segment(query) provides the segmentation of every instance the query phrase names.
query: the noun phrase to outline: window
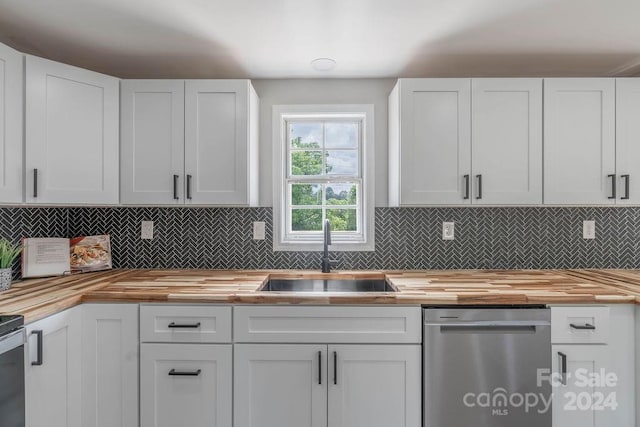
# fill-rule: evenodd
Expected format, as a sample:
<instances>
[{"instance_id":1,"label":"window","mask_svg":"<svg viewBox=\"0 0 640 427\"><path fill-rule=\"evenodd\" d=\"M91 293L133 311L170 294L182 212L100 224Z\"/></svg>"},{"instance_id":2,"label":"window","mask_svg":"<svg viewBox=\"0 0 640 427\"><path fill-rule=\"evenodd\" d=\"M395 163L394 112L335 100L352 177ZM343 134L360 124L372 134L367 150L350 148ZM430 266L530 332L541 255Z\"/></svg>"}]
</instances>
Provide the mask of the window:
<instances>
[{"instance_id":1,"label":"window","mask_svg":"<svg viewBox=\"0 0 640 427\"><path fill-rule=\"evenodd\" d=\"M275 106L274 114L274 141L276 145L274 167L274 249L279 250L317 250L322 247L324 219L330 220L332 232L332 250L373 250L373 183L371 162L373 153L372 122L372 106Z\"/></svg>"}]
</instances>

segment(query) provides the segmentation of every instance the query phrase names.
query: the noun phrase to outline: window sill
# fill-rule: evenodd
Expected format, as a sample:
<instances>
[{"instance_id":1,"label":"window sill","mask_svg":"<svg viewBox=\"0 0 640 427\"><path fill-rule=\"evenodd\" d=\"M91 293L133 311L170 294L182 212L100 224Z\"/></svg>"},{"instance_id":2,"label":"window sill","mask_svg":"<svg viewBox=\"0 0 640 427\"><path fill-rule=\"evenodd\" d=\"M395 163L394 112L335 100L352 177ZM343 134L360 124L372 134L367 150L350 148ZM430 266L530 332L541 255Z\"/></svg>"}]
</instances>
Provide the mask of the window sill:
<instances>
[{"instance_id":1,"label":"window sill","mask_svg":"<svg viewBox=\"0 0 640 427\"><path fill-rule=\"evenodd\" d=\"M288 251L297 252L301 251L306 252L319 252L323 251L323 242L314 243L292 242L274 242L273 247L274 251ZM343 242L345 243L335 242L328 247L331 252L345 252L368 251L375 251L375 243L373 242Z\"/></svg>"}]
</instances>

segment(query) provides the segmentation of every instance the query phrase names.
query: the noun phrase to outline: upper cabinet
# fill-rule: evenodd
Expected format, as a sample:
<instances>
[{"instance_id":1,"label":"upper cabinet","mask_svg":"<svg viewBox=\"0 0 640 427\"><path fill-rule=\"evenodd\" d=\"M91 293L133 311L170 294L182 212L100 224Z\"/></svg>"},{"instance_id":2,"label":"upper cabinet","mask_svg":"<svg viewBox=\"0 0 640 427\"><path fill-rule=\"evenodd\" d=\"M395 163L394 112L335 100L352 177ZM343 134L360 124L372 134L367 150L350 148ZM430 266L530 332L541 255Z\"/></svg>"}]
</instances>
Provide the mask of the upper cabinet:
<instances>
[{"instance_id":1,"label":"upper cabinet","mask_svg":"<svg viewBox=\"0 0 640 427\"><path fill-rule=\"evenodd\" d=\"M391 206L491 204L540 204L542 200L542 79L400 79L389 98L389 189Z\"/></svg>"},{"instance_id":2,"label":"upper cabinet","mask_svg":"<svg viewBox=\"0 0 640 427\"><path fill-rule=\"evenodd\" d=\"M67 65L31 56L26 56L26 116L25 126L26 134L25 145L26 201L32 203L103 204L118 204L119 140L118 136L119 124L118 115L119 79Z\"/></svg>"},{"instance_id":3,"label":"upper cabinet","mask_svg":"<svg viewBox=\"0 0 640 427\"><path fill-rule=\"evenodd\" d=\"M180 185L184 186L184 80L122 80L121 88L121 202L125 204L183 204L184 190Z\"/></svg>"},{"instance_id":4,"label":"upper cabinet","mask_svg":"<svg viewBox=\"0 0 640 427\"><path fill-rule=\"evenodd\" d=\"M527 205L542 204L542 79L473 79L472 85L472 167L474 182L473 204L511 204Z\"/></svg>"},{"instance_id":5,"label":"upper cabinet","mask_svg":"<svg viewBox=\"0 0 640 427\"><path fill-rule=\"evenodd\" d=\"M471 169L471 117L470 113L471 99L471 81L467 79L400 79L389 98L389 206L402 206L440 204L455 205L470 203L469 184Z\"/></svg>"},{"instance_id":6,"label":"upper cabinet","mask_svg":"<svg viewBox=\"0 0 640 427\"><path fill-rule=\"evenodd\" d=\"M640 161L640 119L640 79L634 78L616 79L616 162L617 196L616 203L623 204L640 204Z\"/></svg>"},{"instance_id":7,"label":"upper cabinet","mask_svg":"<svg viewBox=\"0 0 640 427\"><path fill-rule=\"evenodd\" d=\"M122 82L122 171L121 199L123 204L175 204L253 206L258 205L258 97L250 82L246 80L126 80Z\"/></svg>"},{"instance_id":8,"label":"upper cabinet","mask_svg":"<svg viewBox=\"0 0 640 427\"><path fill-rule=\"evenodd\" d=\"M604 78L562 78L558 79L545 79L544 118L544 184L545 188L544 203L549 204L580 204L601 205L614 203L616 198L616 137L615 123L616 117L615 80Z\"/></svg>"},{"instance_id":9,"label":"upper cabinet","mask_svg":"<svg viewBox=\"0 0 640 427\"><path fill-rule=\"evenodd\" d=\"M18 203L23 201L22 167L23 159L23 57L24 55L0 43L0 203Z\"/></svg>"}]
</instances>

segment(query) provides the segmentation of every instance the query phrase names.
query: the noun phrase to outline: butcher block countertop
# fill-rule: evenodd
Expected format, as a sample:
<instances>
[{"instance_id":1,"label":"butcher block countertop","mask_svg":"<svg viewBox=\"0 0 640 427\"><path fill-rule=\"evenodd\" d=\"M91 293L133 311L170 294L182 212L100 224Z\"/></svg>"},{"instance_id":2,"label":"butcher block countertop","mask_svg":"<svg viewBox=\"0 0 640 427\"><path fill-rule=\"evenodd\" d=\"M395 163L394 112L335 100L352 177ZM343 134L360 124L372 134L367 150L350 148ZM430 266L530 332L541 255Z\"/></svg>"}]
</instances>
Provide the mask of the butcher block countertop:
<instances>
[{"instance_id":1,"label":"butcher block countertop","mask_svg":"<svg viewBox=\"0 0 640 427\"><path fill-rule=\"evenodd\" d=\"M326 274L315 271L282 270L112 270L108 271L52 278L26 280L15 283L11 289L0 293L0 314L23 314L27 323L47 316L84 302L154 302L199 303L278 304L366 304L441 305L458 304L462 305L485 304L505 305L520 304L560 304L564 303L587 304L640 303L640 271L622 270L495 270L361 271L342 271ZM270 278L345 278L385 278L399 292L379 293L352 293L264 292L258 291Z\"/></svg>"}]
</instances>

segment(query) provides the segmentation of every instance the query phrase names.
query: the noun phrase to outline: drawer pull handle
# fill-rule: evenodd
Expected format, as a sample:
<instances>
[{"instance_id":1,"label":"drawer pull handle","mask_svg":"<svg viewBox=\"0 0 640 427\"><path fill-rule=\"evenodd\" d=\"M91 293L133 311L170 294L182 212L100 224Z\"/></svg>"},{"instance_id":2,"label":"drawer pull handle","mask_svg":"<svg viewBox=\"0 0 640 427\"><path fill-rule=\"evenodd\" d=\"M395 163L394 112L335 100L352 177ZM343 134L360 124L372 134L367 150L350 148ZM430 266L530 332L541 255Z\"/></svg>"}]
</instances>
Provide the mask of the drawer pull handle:
<instances>
[{"instance_id":1,"label":"drawer pull handle","mask_svg":"<svg viewBox=\"0 0 640 427\"><path fill-rule=\"evenodd\" d=\"M558 355L560 359L561 383L563 385L567 385L567 357L565 353L559 352L558 351Z\"/></svg>"},{"instance_id":2,"label":"drawer pull handle","mask_svg":"<svg viewBox=\"0 0 640 427\"><path fill-rule=\"evenodd\" d=\"M171 322L168 326L170 328L190 329L193 329L200 328L201 324L202 323L198 322L193 324L176 324L175 322Z\"/></svg>"},{"instance_id":3,"label":"drawer pull handle","mask_svg":"<svg viewBox=\"0 0 640 427\"><path fill-rule=\"evenodd\" d=\"M570 326L572 329L581 330L595 330L596 328L594 325L587 323L583 325L579 325L571 323Z\"/></svg>"},{"instance_id":4,"label":"drawer pull handle","mask_svg":"<svg viewBox=\"0 0 640 427\"><path fill-rule=\"evenodd\" d=\"M171 369L168 374L170 376L199 376L201 372L201 368L194 371L176 371L175 369Z\"/></svg>"}]
</instances>

